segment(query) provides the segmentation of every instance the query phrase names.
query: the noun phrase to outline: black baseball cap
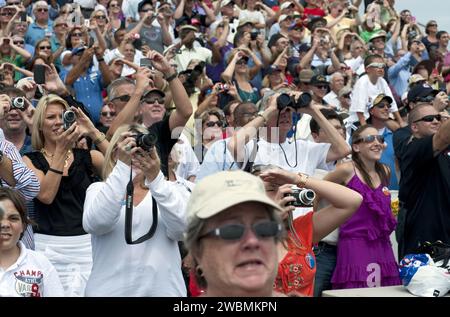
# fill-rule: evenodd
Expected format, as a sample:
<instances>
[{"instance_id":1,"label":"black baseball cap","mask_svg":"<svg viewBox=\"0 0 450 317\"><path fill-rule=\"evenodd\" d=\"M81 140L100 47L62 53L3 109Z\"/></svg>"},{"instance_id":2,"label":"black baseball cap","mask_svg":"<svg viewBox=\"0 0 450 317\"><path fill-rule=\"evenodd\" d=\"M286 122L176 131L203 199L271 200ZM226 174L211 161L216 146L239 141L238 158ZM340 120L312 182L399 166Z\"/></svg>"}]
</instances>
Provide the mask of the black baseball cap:
<instances>
[{"instance_id":1,"label":"black baseball cap","mask_svg":"<svg viewBox=\"0 0 450 317\"><path fill-rule=\"evenodd\" d=\"M408 102L415 102L422 98L424 98L429 97L429 96L434 98L439 92L439 90L436 90L431 87L428 83L419 83L417 84L412 86L407 95L407 98Z\"/></svg>"}]
</instances>

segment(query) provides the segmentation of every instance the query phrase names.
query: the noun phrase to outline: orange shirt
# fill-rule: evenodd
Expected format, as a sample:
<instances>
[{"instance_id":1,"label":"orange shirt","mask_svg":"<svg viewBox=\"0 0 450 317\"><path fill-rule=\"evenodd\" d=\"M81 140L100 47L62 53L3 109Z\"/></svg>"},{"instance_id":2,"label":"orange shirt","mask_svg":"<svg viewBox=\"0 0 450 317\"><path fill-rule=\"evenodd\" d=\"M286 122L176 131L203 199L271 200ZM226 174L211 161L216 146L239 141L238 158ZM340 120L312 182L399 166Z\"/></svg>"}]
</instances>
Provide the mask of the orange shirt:
<instances>
[{"instance_id":1,"label":"orange shirt","mask_svg":"<svg viewBox=\"0 0 450 317\"><path fill-rule=\"evenodd\" d=\"M287 242L288 252L279 264L277 276L274 283L274 289L279 292L286 294L292 293L304 296L313 296L314 286L314 280L316 269L316 263L314 254L312 250L313 228L313 224L312 220L313 212L309 213L294 220L294 228L300 240L301 246L296 245L293 241L293 237L291 232L289 232Z\"/></svg>"}]
</instances>

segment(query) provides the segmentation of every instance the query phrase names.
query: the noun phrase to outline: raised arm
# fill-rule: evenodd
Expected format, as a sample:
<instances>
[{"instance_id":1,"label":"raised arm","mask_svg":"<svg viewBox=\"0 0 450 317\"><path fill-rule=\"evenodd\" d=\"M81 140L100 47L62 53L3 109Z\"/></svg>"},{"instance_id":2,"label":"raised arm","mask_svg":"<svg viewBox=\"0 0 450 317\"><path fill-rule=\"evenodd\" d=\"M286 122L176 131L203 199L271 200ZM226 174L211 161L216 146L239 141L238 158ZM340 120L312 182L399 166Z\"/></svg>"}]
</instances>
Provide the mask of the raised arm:
<instances>
[{"instance_id":1,"label":"raised arm","mask_svg":"<svg viewBox=\"0 0 450 317\"><path fill-rule=\"evenodd\" d=\"M450 119L446 119L439 129L437 133L433 136L433 151L436 156L438 154L447 148L450 144Z\"/></svg>"}]
</instances>

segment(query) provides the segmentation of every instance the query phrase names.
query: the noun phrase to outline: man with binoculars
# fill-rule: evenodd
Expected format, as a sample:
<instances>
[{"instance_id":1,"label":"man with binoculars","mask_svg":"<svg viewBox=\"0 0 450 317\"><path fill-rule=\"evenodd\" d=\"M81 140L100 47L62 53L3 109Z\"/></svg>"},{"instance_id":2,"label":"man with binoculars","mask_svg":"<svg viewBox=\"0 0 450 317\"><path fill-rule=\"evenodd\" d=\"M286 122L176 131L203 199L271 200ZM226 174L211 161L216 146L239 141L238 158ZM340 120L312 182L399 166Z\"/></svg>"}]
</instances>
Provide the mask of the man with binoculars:
<instances>
[{"instance_id":1,"label":"man with binoculars","mask_svg":"<svg viewBox=\"0 0 450 317\"><path fill-rule=\"evenodd\" d=\"M311 175L317 167L326 169L326 163L336 161L350 154L350 148L344 139L320 111L323 106L312 102L310 94L287 90L285 93L280 94L272 92L267 93L263 98L261 105L264 111L240 130L235 133L228 146L236 162L243 163L243 167L249 164L273 164L290 171L299 172ZM311 115L319 125L321 130L329 136L330 143L317 143L301 140L288 140L287 134L295 125L293 118L294 114L305 113ZM256 138L256 142L251 140Z\"/></svg>"}]
</instances>

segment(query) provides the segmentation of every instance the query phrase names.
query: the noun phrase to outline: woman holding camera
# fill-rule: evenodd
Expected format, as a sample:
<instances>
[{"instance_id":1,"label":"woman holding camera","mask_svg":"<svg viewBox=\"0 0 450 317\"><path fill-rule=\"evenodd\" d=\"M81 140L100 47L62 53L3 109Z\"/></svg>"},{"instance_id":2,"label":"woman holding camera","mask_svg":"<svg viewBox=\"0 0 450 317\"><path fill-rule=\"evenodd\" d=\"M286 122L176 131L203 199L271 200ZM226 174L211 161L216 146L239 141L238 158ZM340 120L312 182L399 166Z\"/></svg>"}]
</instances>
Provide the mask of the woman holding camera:
<instances>
[{"instance_id":1,"label":"woman holding camera","mask_svg":"<svg viewBox=\"0 0 450 317\"><path fill-rule=\"evenodd\" d=\"M183 185L166 180L160 169L160 161L154 146L147 152L137 145L136 134L148 134L148 130L140 125L123 125L115 132L106 154L103 172L104 182L93 183L87 190L83 218L83 228L92 235L93 255L93 269L86 288L86 296L186 296L186 290L181 271L181 259L177 242L181 240L186 227L185 207L190 193ZM124 199L127 193L127 180L131 178L134 185L132 206L134 204L132 231L134 240L148 232L154 221L158 221L153 237L141 243L133 245L127 244L124 238L126 203ZM152 218L156 211L158 220Z\"/></svg>"},{"instance_id":2,"label":"woman holding camera","mask_svg":"<svg viewBox=\"0 0 450 317\"><path fill-rule=\"evenodd\" d=\"M69 126L70 113L66 113L69 109L68 104L60 97L50 94L41 98L36 108L33 118L32 144L35 151L25 155L24 162L36 173L41 185L41 189L38 195L34 200L34 209L37 216L36 222L35 239L36 250L44 253L55 267L59 274L67 296L84 296L84 287L91 269L91 249L90 236L83 230L82 223L83 204L88 186L92 183L92 178L95 174L100 175L103 162L103 156L100 152L73 148L82 134L91 137L100 149L108 145L104 135L100 133L82 111L75 108L70 109L76 114L76 122ZM52 77L56 73L47 73L48 86Z\"/></svg>"},{"instance_id":3,"label":"woman holding camera","mask_svg":"<svg viewBox=\"0 0 450 317\"><path fill-rule=\"evenodd\" d=\"M274 285L276 291L289 295L312 296L314 289L314 280L316 268L313 246L353 215L363 200L361 195L343 186L329 182L309 177L305 174L286 171L275 166L254 166L254 174L258 175L264 182L267 195L279 204L284 209L281 217L284 221L288 234L284 242L278 245L280 259L277 276ZM314 210L311 203L313 199L311 190L321 198L325 199L331 204L319 210ZM308 208L315 212L307 211L304 215L298 214L298 208Z\"/></svg>"}]
</instances>

